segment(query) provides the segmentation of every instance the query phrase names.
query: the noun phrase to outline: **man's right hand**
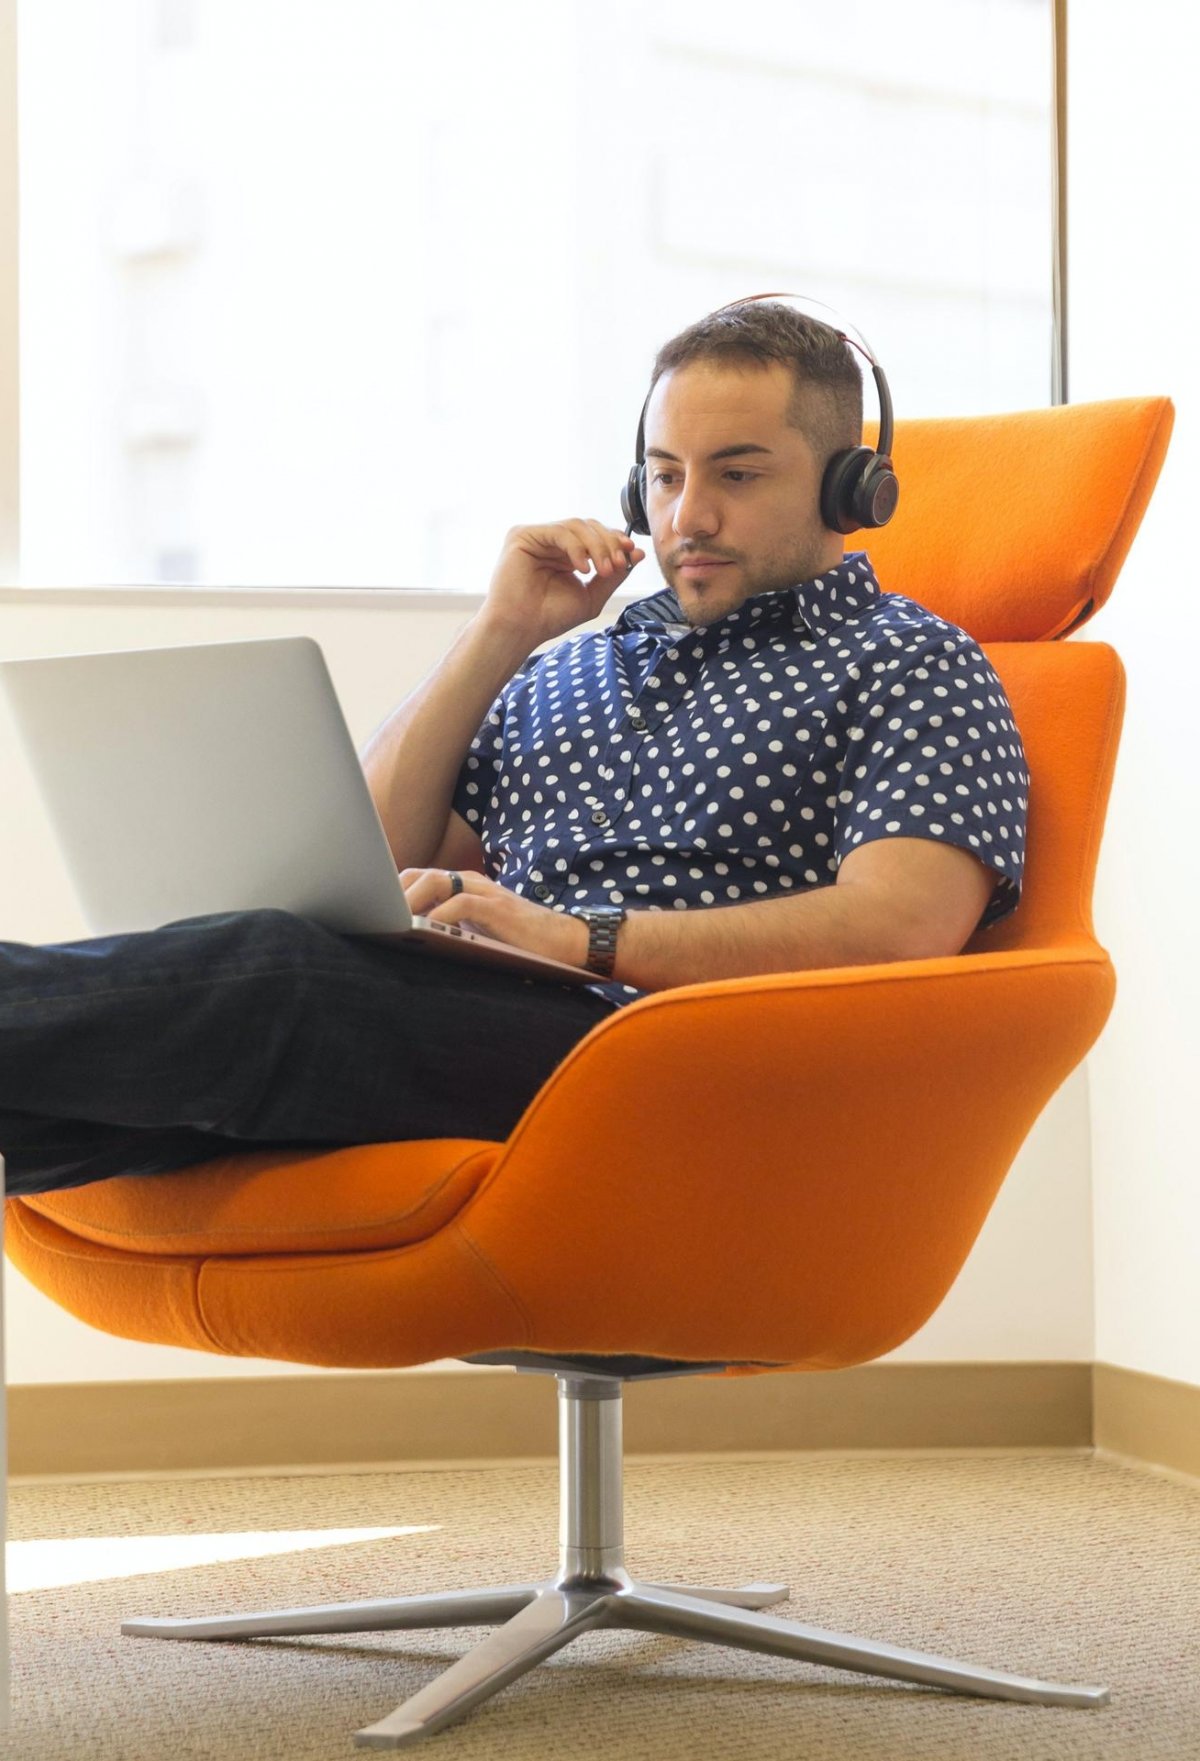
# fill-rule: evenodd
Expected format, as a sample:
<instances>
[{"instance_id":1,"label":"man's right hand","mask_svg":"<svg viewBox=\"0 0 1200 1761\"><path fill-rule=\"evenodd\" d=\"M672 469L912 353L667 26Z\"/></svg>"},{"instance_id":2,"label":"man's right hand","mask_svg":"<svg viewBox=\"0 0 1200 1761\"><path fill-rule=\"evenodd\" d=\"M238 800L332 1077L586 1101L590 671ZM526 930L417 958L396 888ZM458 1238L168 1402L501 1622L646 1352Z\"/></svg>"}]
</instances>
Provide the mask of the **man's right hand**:
<instances>
[{"instance_id":1,"label":"man's right hand","mask_svg":"<svg viewBox=\"0 0 1200 1761\"><path fill-rule=\"evenodd\" d=\"M630 571L646 555L633 538L596 520L575 519L541 525L515 526L509 530L489 587L483 615L525 635L533 648L598 615L616 588L627 579ZM579 579L594 567L588 580Z\"/></svg>"}]
</instances>

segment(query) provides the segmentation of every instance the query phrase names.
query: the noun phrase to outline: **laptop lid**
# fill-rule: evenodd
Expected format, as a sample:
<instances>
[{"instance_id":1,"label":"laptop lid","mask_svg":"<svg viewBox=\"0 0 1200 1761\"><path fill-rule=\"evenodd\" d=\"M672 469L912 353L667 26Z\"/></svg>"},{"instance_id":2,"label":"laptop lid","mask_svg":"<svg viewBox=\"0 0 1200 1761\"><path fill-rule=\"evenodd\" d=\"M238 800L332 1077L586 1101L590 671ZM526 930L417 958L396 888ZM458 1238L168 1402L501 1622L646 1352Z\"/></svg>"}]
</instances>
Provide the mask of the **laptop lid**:
<instances>
[{"instance_id":1,"label":"laptop lid","mask_svg":"<svg viewBox=\"0 0 1200 1761\"><path fill-rule=\"evenodd\" d=\"M95 935L136 931L193 916L270 906L307 916L348 934L407 930L413 921L320 647L308 636L0 661L0 681L87 921Z\"/></svg>"}]
</instances>

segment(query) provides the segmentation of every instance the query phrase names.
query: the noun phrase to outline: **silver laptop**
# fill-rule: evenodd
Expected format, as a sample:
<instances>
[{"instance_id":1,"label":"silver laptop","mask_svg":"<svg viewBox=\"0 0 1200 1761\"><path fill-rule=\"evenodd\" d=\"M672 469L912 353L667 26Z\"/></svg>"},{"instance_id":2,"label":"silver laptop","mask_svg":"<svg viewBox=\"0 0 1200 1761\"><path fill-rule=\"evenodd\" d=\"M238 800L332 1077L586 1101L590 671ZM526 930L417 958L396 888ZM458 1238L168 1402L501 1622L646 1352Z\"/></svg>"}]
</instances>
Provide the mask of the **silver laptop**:
<instances>
[{"instance_id":1,"label":"silver laptop","mask_svg":"<svg viewBox=\"0 0 1200 1761\"><path fill-rule=\"evenodd\" d=\"M281 908L340 932L570 983L597 983L588 970L528 953L471 929L412 916L321 650L315 639L296 637L0 661L0 680L90 930L98 935L144 930L195 916L266 907Z\"/></svg>"}]
</instances>

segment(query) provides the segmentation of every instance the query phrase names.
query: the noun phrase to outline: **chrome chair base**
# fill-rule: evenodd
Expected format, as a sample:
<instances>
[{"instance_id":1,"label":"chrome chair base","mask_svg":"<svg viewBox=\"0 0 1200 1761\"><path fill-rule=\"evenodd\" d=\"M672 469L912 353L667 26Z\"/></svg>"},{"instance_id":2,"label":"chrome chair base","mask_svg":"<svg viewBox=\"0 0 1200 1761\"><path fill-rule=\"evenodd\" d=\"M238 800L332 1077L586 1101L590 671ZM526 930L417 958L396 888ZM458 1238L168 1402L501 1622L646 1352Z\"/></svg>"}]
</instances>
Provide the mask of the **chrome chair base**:
<instances>
[{"instance_id":1,"label":"chrome chair base","mask_svg":"<svg viewBox=\"0 0 1200 1761\"><path fill-rule=\"evenodd\" d=\"M133 1619L121 1624L125 1635L182 1639L236 1639L271 1636L490 1625L498 1628L390 1714L354 1733L356 1746L381 1749L405 1748L445 1727L584 1633L603 1626L625 1628L708 1642L998 1699L1071 1707L1097 1706L1109 1701L1109 1689L1036 1680L790 1622L760 1611L788 1598L783 1585L755 1583L732 1589L640 1583L624 1569L621 1490L621 1382L599 1377L560 1374L560 1571L552 1581L223 1617Z\"/></svg>"}]
</instances>

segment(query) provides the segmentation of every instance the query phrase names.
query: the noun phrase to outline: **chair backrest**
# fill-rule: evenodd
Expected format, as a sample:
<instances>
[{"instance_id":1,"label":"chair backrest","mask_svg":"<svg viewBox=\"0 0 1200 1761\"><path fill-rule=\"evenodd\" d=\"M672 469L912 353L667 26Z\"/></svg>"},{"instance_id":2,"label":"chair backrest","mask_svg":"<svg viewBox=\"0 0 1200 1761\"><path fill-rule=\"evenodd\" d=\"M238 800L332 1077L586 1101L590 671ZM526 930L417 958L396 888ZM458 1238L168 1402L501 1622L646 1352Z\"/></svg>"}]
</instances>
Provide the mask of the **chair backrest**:
<instances>
[{"instance_id":1,"label":"chair backrest","mask_svg":"<svg viewBox=\"0 0 1200 1761\"><path fill-rule=\"evenodd\" d=\"M1117 653L1107 643L1073 642L989 643L984 650L1004 685L1025 749L1030 776L1022 897L1018 908L999 923L974 934L963 951L968 953L1072 946L1095 942L1091 900L1122 725L1125 696L1125 672Z\"/></svg>"},{"instance_id":2,"label":"chair backrest","mask_svg":"<svg viewBox=\"0 0 1200 1761\"><path fill-rule=\"evenodd\" d=\"M899 507L887 527L852 537L849 545L868 549L884 589L908 595L986 643L1044 642L1061 638L1090 618L1107 600L1155 486L1173 427L1174 409L1169 398L1120 399L979 417L918 419L897 424L892 453L901 488Z\"/></svg>"},{"instance_id":3,"label":"chair backrest","mask_svg":"<svg viewBox=\"0 0 1200 1761\"><path fill-rule=\"evenodd\" d=\"M1062 639L1078 629L1106 602L1153 491L1172 431L1174 411L1169 398L1123 399L974 418L919 419L897 425L892 454L902 489L899 507L889 526L849 540L869 551L883 590L902 592L975 637L1005 686L1026 751L1031 778L1022 900L1017 912L969 941L965 953L1059 946L1094 940L1091 900L1124 711L1126 673L1110 645Z\"/></svg>"}]
</instances>

